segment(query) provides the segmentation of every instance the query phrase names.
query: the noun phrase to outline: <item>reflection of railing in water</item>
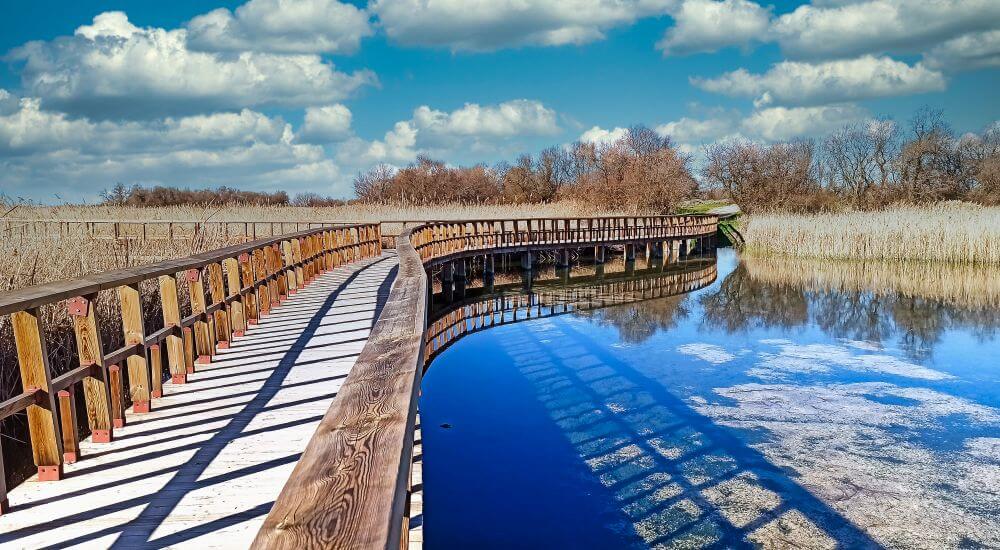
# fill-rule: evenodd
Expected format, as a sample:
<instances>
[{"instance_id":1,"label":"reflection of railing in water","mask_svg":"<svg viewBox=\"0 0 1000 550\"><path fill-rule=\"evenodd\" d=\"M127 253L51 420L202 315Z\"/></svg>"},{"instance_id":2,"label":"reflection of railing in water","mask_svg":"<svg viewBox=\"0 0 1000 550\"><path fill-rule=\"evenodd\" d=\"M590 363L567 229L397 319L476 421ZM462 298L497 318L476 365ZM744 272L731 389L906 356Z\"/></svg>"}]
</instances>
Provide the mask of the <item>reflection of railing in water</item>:
<instances>
[{"instance_id":1,"label":"reflection of railing in water","mask_svg":"<svg viewBox=\"0 0 1000 550\"><path fill-rule=\"evenodd\" d=\"M694 269L672 272L660 272L650 269L627 276L604 281L591 277L582 284L571 282L567 285L545 286L527 293L505 294L513 288L498 288L497 291L470 303L459 303L456 308L441 315L429 323L425 338L425 363L429 364L433 358L462 337L488 328L526 320L548 317L579 311L596 309L683 294L706 287L717 279L717 269L714 259L696 261Z\"/></svg>"}]
</instances>

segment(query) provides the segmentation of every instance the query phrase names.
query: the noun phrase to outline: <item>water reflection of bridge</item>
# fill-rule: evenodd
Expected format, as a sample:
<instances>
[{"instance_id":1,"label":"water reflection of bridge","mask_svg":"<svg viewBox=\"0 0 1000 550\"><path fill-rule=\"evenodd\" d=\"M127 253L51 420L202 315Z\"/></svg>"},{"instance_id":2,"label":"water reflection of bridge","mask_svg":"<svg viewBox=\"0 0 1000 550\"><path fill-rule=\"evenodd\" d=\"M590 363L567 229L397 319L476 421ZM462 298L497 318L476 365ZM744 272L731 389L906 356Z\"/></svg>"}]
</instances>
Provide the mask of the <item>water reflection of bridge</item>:
<instances>
[{"instance_id":1,"label":"water reflection of bridge","mask_svg":"<svg viewBox=\"0 0 1000 550\"><path fill-rule=\"evenodd\" d=\"M624 271L606 274L604 266L598 266L593 274L573 277L569 269L556 269L553 277L533 278L533 272L524 272L520 282L485 286L465 290L465 298L441 303L442 295L437 295L426 334L425 358L427 363L462 337L491 327L580 311L585 311L679 295L706 287L716 280L717 272L715 258L713 254L700 257L695 257L672 264L653 262L643 269L636 269L634 262L626 262Z\"/></svg>"}]
</instances>

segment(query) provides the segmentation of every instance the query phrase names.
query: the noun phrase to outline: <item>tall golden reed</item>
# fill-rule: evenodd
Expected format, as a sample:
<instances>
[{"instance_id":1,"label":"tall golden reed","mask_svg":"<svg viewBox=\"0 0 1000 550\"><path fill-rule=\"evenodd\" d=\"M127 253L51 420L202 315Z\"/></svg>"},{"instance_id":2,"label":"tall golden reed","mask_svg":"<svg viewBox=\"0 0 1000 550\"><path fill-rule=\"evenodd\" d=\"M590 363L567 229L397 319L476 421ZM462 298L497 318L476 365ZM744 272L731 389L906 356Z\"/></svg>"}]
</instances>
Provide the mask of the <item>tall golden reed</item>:
<instances>
[{"instance_id":1,"label":"tall golden reed","mask_svg":"<svg viewBox=\"0 0 1000 550\"><path fill-rule=\"evenodd\" d=\"M760 214L749 217L745 225L746 250L750 255L795 256L828 259L899 260L921 260L957 263L1000 264L1000 207L988 207L962 203L944 203L931 206L894 207L879 211L812 214Z\"/></svg>"}]
</instances>

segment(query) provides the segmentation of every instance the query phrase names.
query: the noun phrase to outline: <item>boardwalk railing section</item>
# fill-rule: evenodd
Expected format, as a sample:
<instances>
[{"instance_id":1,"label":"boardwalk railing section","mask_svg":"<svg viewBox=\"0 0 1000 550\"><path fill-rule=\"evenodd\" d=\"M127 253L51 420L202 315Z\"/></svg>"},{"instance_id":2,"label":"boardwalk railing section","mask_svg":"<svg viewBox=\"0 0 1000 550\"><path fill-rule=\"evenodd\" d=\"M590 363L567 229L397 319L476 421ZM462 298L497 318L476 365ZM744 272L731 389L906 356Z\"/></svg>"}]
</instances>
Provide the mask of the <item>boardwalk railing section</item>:
<instances>
[{"instance_id":1,"label":"boardwalk railing section","mask_svg":"<svg viewBox=\"0 0 1000 550\"><path fill-rule=\"evenodd\" d=\"M227 221L153 220L135 221L106 219L93 219L63 220L20 218L0 218L0 234L15 239L56 238L79 237L103 240L134 240L138 241L167 240L205 236L226 239L244 239L251 241L259 238L280 236L288 233L326 227L363 225L373 222L355 221L293 220L275 221ZM427 223L427 220L380 220L380 225L384 247L394 247L396 238L406 229Z\"/></svg>"},{"instance_id":2,"label":"boardwalk railing section","mask_svg":"<svg viewBox=\"0 0 1000 550\"><path fill-rule=\"evenodd\" d=\"M342 548L399 549L407 545L410 472L420 379L425 362L429 287L427 269L435 265L470 256L520 252L530 259L531 250L620 245L633 248L640 243L654 246L664 253L663 243L686 254L690 240L710 238L718 231L716 216L659 216L649 217L495 220L432 223L405 230L397 241L399 272L392 291L365 347L301 457L254 541L253 548Z\"/></svg>"},{"instance_id":3,"label":"boardwalk railing section","mask_svg":"<svg viewBox=\"0 0 1000 550\"><path fill-rule=\"evenodd\" d=\"M655 299L686 294L710 285L717 279L717 266L712 260L677 272L643 273L600 281L591 279L576 284L537 287L526 293L520 292L509 294L501 290L468 302L459 303L452 309L437 316L429 325L425 337L425 356L428 362L463 337L489 328L526 320L556 316L578 311L586 311Z\"/></svg>"},{"instance_id":4,"label":"boardwalk railing section","mask_svg":"<svg viewBox=\"0 0 1000 550\"><path fill-rule=\"evenodd\" d=\"M360 225L313 228L277 237L269 238L176 260L31 287L0 295L0 316L10 315L23 391L0 404L0 420L25 410L34 463L37 467L39 481L57 481L63 476L63 464L74 462L80 457L75 400L82 392L91 439L96 443L111 442L116 428L123 427L130 402L135 413L149 412L152 401L162 395L162 382L169 376L175 384L183 384L200 363L210 362L213 356L287 297L325 271L347 263L382 254L379 224ZM40 307L63 304L72 320L79 366L54 377L51 369ZM164 328L147 333L144 321L149 300L143 300L139 284L155 280ZM107 290L117 292L121 319L101 319L94 302L99 292ZM125 346L108 351L102 343L102 321L122 326ZM4 513L9 510L0 453L0 504ZM180 299L178 289L187 286L188 300Z\"/></svg>"}]
</instances>

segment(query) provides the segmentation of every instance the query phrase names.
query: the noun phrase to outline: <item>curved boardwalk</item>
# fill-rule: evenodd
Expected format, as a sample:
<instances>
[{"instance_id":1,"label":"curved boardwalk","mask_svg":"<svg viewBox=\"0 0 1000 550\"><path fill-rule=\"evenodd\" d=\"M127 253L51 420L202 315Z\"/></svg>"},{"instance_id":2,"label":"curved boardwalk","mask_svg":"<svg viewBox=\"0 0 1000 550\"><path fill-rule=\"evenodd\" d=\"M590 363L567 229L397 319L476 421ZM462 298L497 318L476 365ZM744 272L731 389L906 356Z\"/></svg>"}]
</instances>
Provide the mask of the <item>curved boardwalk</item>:
<instances>
[{"instance_id":1,"label":"curved boardwalk","mask_svg":"<svg viewBox=\"0 0 1000 550\"><path fill-rule=\"evenodd\" d=\"M16 511L0 516L0 546L7 548L85 547L155 547L244 548L249 545L366 342L372 326L388 296L396 271L396 255L390 253L341 267L322 274L276 309L228 350L221 350L211 365L199 366L186 385L164 384L164 395L149 414L127 415L126 426L115 431L115 441L107 445L81 441L82 461L65 466L65 479L57 483L27 481L10 492Z\"/></svg>"}]
</instances>

